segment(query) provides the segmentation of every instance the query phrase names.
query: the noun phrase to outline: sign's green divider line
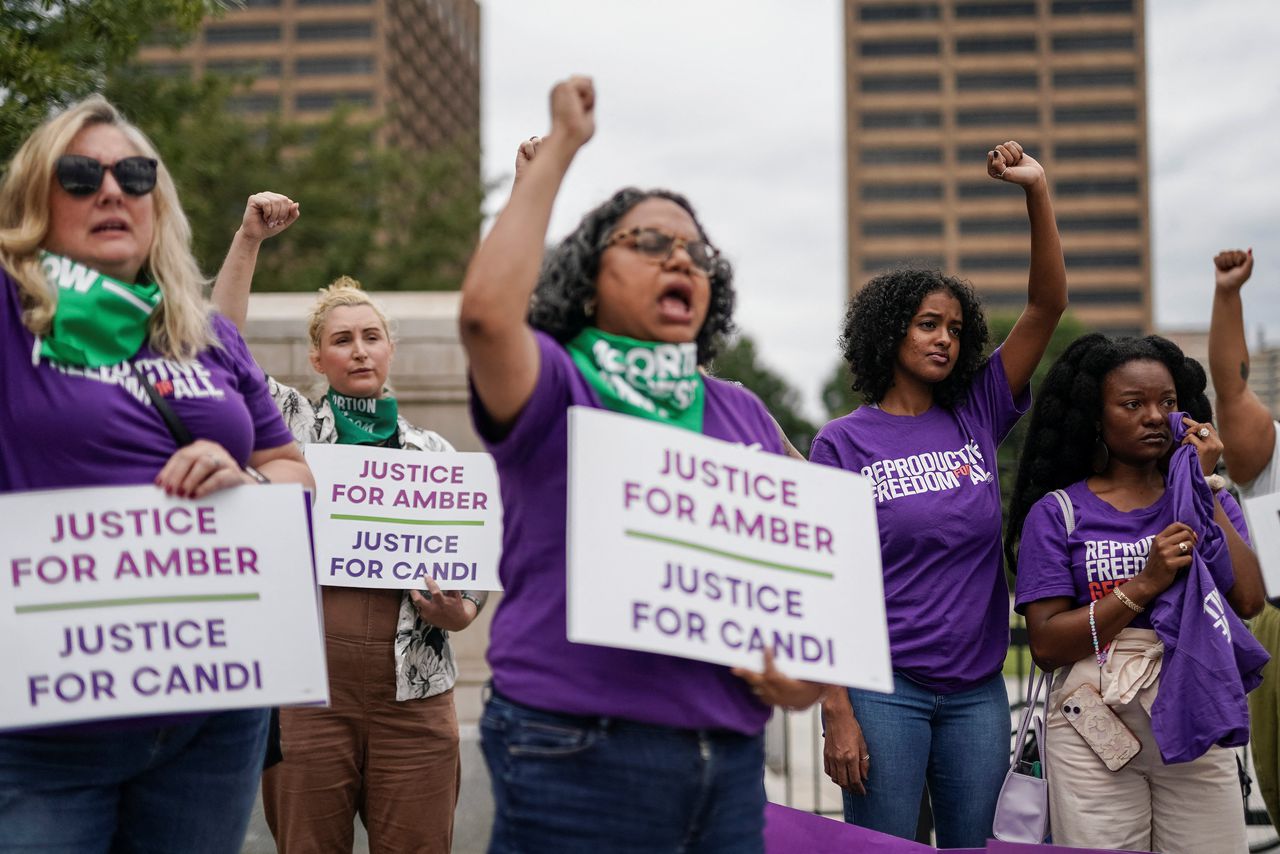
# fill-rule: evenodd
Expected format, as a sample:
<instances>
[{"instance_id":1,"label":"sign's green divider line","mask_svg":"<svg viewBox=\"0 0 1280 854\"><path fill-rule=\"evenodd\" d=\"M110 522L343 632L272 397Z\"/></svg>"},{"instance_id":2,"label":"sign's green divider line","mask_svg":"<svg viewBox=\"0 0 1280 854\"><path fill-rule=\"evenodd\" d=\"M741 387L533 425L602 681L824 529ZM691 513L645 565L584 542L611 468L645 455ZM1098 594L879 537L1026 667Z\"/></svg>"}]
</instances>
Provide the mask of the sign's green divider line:
<instances>
[{"instance_id":1,"label":"sign's green divider line","mask_svg":"<svg viewBox=\"0 0 1280 854\"><path fill-rule=\"evenodd\" d=\"M36 613L58 611L83 610L140 605L245 601L258 601L261 596L257 593L237 593L232 594L180 595L90 600L74 602L23 605L15 607L15 614Z\"/></svg>"},{"instance_id":2,"label":"sign's green divider line","mask_svg":"<svg viewBox=\"0 0 1280 854\"><path fill-rule=\"evenodd\" d=\"M635 530L628 529L624 531L627 537L641 539L673 545L698 551L740 562L778 570L830 579L834 578L834 573L763 560L683 540Z\"/></svg>"},{"instance_id":3,"label":"sign's green divider line","mask_svg":"<svg viewBox=\"0 0 1280 854\"><path fill-rule=\"evenodd\" d=\"M344 514L331 514L330 519L384 523L430 526L460 526L477 527L484 526L484 520L429 520Z\"/></svg>"}]
</instances>

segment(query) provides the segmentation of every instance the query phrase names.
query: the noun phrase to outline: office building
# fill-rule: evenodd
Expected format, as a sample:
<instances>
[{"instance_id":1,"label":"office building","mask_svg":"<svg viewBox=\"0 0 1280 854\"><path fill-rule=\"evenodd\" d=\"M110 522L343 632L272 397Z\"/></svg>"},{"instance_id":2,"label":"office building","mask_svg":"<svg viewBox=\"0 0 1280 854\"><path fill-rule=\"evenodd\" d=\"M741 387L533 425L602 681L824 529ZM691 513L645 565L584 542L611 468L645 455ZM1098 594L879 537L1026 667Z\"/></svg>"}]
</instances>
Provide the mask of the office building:
<instances>
[{"instance_id":1,"label":"office building","mask_svg":"<svg viewBox=\"0 0 1280 854\"><path fill-rule=\"evenodd\" d=\"M1151 328L1149 193L1143 0L845 0L849 283L852 292L875 273L907 262L934 266L972 281L993 313L1019 311L1025 303L1029 232L1022 189L990 179L985 172L985 155L996 143L1015 138L1046 168L1063 238L1073 312L1088 328L1127 335Z\"/></svg>"},{"instance_id":2,"label":"office building","mask_svg":"<svg viewBox=\"0 0 1280 854\"><path fill-rule=\"evenodd\" d=\"M232 108L250 114L277 113L287 120L314 121L327 117L338 104L349 104L364 118L385 118L383 141L408 150L433 151L454 147L473 152L479 178L480 12L477 0L246 0L245 8L228 10L223 16L206 20L193 42L179 50L156 46L144 48L139 58L161 73L199 75L205 72L253 75L253 86L233 98Z\"/></svg>"}]
</instances>

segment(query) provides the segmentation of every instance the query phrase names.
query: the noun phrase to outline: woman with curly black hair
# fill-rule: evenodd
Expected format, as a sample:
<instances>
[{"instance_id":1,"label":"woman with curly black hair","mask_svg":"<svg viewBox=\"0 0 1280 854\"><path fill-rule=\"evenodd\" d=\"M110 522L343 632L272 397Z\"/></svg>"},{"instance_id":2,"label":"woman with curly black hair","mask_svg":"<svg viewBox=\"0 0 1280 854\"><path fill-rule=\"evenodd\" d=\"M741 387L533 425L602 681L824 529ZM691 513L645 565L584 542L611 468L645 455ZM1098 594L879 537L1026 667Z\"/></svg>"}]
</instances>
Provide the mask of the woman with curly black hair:
<instances>
[{"instance_id":1,"label":"woman with curly black hair","mask_svg":"<svg viewBox=\"0 0 1280 854\"><path fill-rule=\"evenodd\" d=\"M1224 447L1211 423L1204 370L1171 342L1157 336L1113 340L1096 333L1076 340L1052 367L1039 393L1012 499L1006 554L1017 573L1015 608L1026 616L1032 656L1045 671L1057 670L1048 710L1046 745L1053 840L1066 846L1175 852L1247 852L1235 761L1229 748L1247 742L1246 692L1256 686L1266 655L1237 617L1253 617L1262 607L1263 591L1257 558L1249 547L1240 510L1213 471Z\"/></svg>"},{"instance_id":2,"label":"woman with curly black hair","mask_svg":"<svg viewBox=\"0 0 1280 854\"><path fill-rule=\"evenodd\" d=\"M940 847L981 847L991 832L996 799L1008 762L1008 701L1001 670L1008 646L1008 595L1000 554L1001 504L995 468L996 448L1029 405L1029 381L1066 306L1066 276L1059 237L1043 167L1011 140L988 153L988 175L1024 188L1032 236L1027 306L1002 346L986 357L987 327L981 306L969 284L932 270L902 269L872 279L850 302L842 339L844 353L866 405L826 425L814 441L811 460L863 474L874 480L894 681L893 695L858 689L828 691L823 700L826 772L844 789L845 821L906 838L914 837L922 791L927 783Z\"/></svg>"},{"instance_id":3,"label":"woman with curly black hair","mask_svg":"<svg viewBox=\"0 0 1280 854\"><path fill-rule=\"evenodd\" d=\"M698 368L712 357L714 337L729 328L733 298L731 266L714 249L686 199L671 193L624 190L595 210L540 264L552 204L572 159L594 132L594 90L588 78L573 78L553 88L551 134L521 145L512 197L470 264L463 287L459 329L469 362L474 423L497 463L504 511L503 596L493 620L488 658L494 676L480 729L497 807L490 852L763 851L763 729L773 703L804 707L818 698L819 686L786 678L769 664L763 674L651 653L571 643L566 638L567 411L571 405L605 408L783 454L780 432L760 401L742 387L704 376Z\"/></svg>"}]
</instances>

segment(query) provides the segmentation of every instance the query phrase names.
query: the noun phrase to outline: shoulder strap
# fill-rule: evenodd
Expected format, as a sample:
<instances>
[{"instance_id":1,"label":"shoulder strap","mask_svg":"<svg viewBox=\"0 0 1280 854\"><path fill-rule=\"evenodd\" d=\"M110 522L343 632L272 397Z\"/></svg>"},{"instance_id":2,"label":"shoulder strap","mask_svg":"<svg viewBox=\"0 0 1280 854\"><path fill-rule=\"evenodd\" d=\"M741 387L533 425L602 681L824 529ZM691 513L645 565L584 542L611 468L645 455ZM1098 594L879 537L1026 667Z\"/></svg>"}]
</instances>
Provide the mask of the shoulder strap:
<instances>
[{"instance_id":1,"label":"shoulder strap","mask_svg":"<svg viewBox=\"0 0 1280 854\"><path fill-rule=\"evenodd\" d=\"M1065 490L1059 489L1050 493L1058 502L1063 514L1064 522L1068 537L1073 533L1076 523L1073 506Z\"/></svg>"},{"instance_id":2,"label":"shoulder strap","mask_svg":"<svg viewBox=\"0 0 1280 854\"><path fill-rule=\"evenodd\" d=\"M167 401L148 380L142 371L136 363L130 363L135 376L145 390L153 405L161 416L178 446L184 447L193 443L194 437Z\"/></svg>"}]
</instances>

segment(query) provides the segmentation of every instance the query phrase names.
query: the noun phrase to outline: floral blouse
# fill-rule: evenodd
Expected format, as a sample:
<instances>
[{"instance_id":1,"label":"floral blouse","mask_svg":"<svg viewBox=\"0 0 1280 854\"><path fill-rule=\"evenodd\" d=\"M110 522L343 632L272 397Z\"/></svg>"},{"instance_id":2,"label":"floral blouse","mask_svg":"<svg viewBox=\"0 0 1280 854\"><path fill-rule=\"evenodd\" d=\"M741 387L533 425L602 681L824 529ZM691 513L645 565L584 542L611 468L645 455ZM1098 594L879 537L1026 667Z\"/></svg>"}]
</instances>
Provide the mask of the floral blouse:
<instances>
[{"instance_id":1,"label":"floral blouse","mask_svg":"<svg viewBox=\"0 0 1280 854\"><path fill-rule=\"evenodd\" d=\"M401 701L435 696L451 689L456 681L457 667L447 632L422 620L406 589L401 602L395 640L396 698ZM268 378L268 388L288 427L299 444L316 443L337 443L337 432L331 407L326 397L314 402L295 389ZM413 426L402 417L398 421L398 435L401 448L430 452L451 452L454 447L439 434ZM481 608L488 595L484 591L468 591L469 597Z\"/></svg>"}]
</instances>

